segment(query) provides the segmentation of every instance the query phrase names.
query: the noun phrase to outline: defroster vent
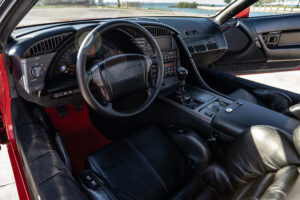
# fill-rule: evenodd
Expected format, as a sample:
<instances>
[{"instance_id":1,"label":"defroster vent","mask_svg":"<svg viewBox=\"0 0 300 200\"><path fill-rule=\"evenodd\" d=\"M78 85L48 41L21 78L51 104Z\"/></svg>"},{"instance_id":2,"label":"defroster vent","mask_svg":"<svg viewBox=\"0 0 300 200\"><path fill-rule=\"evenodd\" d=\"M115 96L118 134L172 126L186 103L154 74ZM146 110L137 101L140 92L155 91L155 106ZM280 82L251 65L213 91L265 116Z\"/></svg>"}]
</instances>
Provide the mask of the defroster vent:
<instances>
[{"instance_id":1,"label":"defroster vent","mask_svg":"<svg viewBox=\"0 0 300 200\"><path fill-rule=\"evenodd\" d=\"M143 27L145 28L154 36L160 36L171 35L172 33L172 31L168 29L160 27L148 26ZM138 38L142 37L140 33L132 29L126 29L133 37Z\"/></svg>"},{"instance_id":2,"label":"defroster vent","mask_svg":"<svg viewBox=\"0 0 300 200\"><path fill-rule=\"evenodd\" d=\"M42 55L49 53L51 53L63 42L65 38L71 34L72 33L64 33L62 34L56 35L42 40L33 44L25 51L24 56L25 58L32 57Z\"/></svg>"}]
</instances>

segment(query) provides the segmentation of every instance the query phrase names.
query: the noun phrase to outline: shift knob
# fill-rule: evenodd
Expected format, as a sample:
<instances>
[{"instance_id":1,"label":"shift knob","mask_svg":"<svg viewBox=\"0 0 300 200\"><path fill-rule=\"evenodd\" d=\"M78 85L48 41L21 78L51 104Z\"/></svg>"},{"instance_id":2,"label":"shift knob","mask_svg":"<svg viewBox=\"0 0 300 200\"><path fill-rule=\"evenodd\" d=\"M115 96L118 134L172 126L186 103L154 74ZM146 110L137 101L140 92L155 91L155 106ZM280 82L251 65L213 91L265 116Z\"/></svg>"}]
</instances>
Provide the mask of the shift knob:
<instances>
[{"instance_id":1,"label":"shift knob","mask_svg":"<svg viewBox=\"0 0 300 200\"><path fill-rule=\"evenodd\" d=\"M188 74L188 70L186 68L182 67L178 67L177 70L177 74L179 81L183 82L183 80L184 82Z\"/></svg>"}]
</instances>

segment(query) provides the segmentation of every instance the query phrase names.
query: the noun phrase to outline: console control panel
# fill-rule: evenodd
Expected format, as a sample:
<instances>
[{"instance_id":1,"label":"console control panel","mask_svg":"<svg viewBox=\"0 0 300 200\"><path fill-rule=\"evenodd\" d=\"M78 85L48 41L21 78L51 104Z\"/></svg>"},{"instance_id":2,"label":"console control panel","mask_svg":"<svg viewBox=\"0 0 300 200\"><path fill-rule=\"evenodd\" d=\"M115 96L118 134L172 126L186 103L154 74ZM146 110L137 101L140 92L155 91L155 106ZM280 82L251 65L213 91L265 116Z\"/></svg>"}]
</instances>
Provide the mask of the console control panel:
<instances>
[{"instance_id":1,"label":"console control panel","mask_svg":"<svg viewBox=\"0 0 300 200\"><path fill-rule=\"evenodd\" d=\"M178 47L174 43L171 36L164 36L162 37L156 37L156 39L160 48L162 52L163 61L164 65L164 76L165 78L172 77L176 76L176 70L178 66L178 58L179 60L178 53ZM132 41L143 51L143 53L147 55L151 55L152 51L152 49L149 43L143 38L136 38Z\"/></svg>"},{"instance_id":2,"label":"console control panel","mask_svg":"<svg viewBox=\"0 0 300 200\"><path fill-rule=\"evenodd\" d=\"M229 104L228 102L223 101L219 99L220 100L217 100L210 104L204 108L199 110L199 112L210 118L212 118L217 112L226 108Z\"/></svg>"},{"instance_id":3,"label":"console control panel","mask_svg":"<svg viewBox=\"0 0 300 200\"><path fill-rule=\"evenodd\" d=\"M174 62L166 63L164 65L164 76L165 78L170 77L172 77L176 75L177 63L175 60Z\"/></svg>"},{"instance_id":4,"label":"console control panel","mask_svg":"<svg viewBox=\"0 0 300 200\"><path fill-rule=\"evenodd\" d=\"M170 77L172 77L176 75L177 63L177 51L175 50L172 50L168 51L163 51L162 54L164 62L164 76L165 78Z\"/></svg>"}]
</instances>

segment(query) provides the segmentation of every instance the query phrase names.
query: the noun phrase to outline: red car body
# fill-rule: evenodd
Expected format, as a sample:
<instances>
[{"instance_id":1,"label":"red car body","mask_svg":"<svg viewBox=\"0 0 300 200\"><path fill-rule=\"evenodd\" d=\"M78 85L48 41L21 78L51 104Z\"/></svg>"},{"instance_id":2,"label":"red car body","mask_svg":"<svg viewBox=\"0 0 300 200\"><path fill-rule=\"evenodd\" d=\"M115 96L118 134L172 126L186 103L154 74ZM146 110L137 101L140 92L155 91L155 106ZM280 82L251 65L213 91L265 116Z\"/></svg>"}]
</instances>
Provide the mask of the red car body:
<instances>
[{"instance_id":1,"label":"red car body","mask_svg":"<svg viewBox=\"0 0 300 200\"><path fill-rule=\"evenodd\" d=\"M30 199L30 195L25 176L21 161L19 152L16 143L16 141L14 136L11 115L11 101L9 84L7 75L6 70L7 69L4 63L2 54L1 56L0 54L0 89L1 87L0 94L0 109L3 116L3 121L5 126L6 132L9 142L6 144L8 151L11 163L18 192L20 200L21 199L28 200Z\"/></svg>"}]
</instances>

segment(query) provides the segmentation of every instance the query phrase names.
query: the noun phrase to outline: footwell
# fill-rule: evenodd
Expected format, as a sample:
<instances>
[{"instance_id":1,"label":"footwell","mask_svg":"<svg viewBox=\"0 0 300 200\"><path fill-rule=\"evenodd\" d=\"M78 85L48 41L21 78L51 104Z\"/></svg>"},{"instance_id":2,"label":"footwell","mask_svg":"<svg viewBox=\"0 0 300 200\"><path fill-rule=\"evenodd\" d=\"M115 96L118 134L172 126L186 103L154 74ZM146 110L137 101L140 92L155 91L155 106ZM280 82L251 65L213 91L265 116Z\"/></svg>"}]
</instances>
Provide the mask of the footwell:
<instances>
[{"instance_id":1,"label":"footwell","mask_svg":"<svg viewBox=\"0 0 300 200\"><path fill-rule=\"evenodd\" d=\"M75 176L78 176L81 171L84 170L85 164L85 159L89 154L98 149L110 143L110 140L106 139L93 125L90 118L87 105L83 103L82 109L76 111L73 105L67 105L66 109L67 115L63 117L60 117L58 111L54 108L46 108L46 112L47 112L54 127L59 134L62 138L70 157L73 172Z\"/></svg>"}]
</instances>

